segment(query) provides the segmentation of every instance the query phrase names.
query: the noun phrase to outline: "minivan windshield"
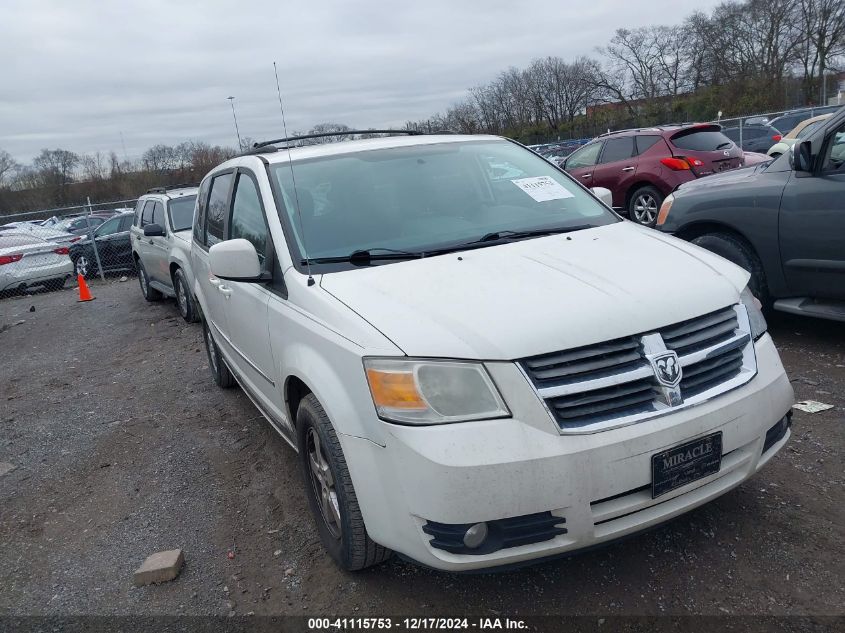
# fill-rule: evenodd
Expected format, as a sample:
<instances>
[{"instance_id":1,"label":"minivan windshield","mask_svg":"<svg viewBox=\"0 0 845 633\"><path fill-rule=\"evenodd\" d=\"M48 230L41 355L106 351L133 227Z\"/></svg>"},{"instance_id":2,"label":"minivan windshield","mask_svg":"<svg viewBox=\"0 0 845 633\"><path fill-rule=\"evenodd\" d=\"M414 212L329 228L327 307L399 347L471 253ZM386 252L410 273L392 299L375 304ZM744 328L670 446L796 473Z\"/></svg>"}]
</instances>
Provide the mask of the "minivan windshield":
<instances>
[{"instance_id":1,"label":"minivan windshield","mask_svg":"<svg viewBox=\"0 0 845 633\"><path fill-rule=\"evenodd\" d=\"M505 240L530 238L525 232L577 230L615 223L621 220L566 175L528 149L504 140L417 144L385 149L373 149L293 162L293 178L289 163L271 165L280 216L294 238L290 246L298 268L304 259L342 258L357 252L394 253L382 259L395 262L397 253L422 256L471 243L488 246ZM350 268L339 265L330 269Z\"/></svg>"}]
</instances>

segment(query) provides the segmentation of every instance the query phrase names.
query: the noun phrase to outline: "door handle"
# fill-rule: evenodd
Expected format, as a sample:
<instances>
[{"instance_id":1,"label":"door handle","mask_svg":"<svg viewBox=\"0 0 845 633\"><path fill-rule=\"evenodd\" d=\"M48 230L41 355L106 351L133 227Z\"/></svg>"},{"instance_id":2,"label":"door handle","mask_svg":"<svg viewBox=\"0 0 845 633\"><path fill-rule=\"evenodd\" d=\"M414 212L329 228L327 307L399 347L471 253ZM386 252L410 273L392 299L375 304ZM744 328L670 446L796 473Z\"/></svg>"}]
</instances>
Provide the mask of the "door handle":
<instances>
[{"instance_id":1,"label":"door handle","mask_svg":"<svg viewBox=\"0 0 845 633\"><path fill-rule=\"evenodd\" d=\"M228 299L231 295L233 291L230 287L220 284L218 287L219 292L225 296Z\"/></svg>"},{"instance_id":2,"label":"door handle","mask_svg":"<svg viewBox=\"0 0 845 633\"><path fill-rule=\"evenodd\" d=\"M214 286L219 286L221 280L215 277L209 277L209 283Z\"/></svg>"},{"instance_id":3,"label":"door handle","mask_svg":"<svg viewBox=\"0 0 845 633\"><path fill-rule=\"evenodd\" d=\"M630 166L626 167L621 169L623 170L620 171L626 172L630 172L635 170L635 168Z\"/></svg>"},{"instance_id":4,"label":"door handle","mask_svg":"<svg viewBox=\"0 0 845 633\"><path fill-rule=\"evenodd\" d=\"M593 175L591 174L586 174L582 175L582 178L589 178Z\"/></svg>"}]
</instances>

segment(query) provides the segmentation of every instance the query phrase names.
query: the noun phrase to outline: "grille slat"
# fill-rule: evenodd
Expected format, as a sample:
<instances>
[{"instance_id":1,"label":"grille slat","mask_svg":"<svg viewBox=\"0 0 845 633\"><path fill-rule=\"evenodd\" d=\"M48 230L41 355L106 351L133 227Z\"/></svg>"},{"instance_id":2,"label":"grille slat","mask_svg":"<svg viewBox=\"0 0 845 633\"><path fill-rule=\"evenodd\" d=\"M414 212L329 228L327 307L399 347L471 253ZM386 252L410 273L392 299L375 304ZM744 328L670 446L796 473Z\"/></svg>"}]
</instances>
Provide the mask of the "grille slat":
<instances>
[{"instance_id":1,"label":"grille slat","mask_svg":"<svg viewBox=\"0 0 845 633\"><path fill-rule=\"evenodd\" d=\"M675 326L663 328L660 332L668 349L675 350L679 355L683 355L712 346L730 339L734 334L738 324L736 313L733 308L728 308L706 315L697 319L684 322Z\"/></svg>"},{"instance_id":2,"label":"grille slat","mask_svg":"<svg viewBox=\"0 0 845 633\"><path fill-rule=\"evenodd\" d=\"M589 346L537 356L523 361L525 369L534 384L541 388L549 386L570 384L600 378L634 368L643 363L639 340L635 337L624 338Z\"/></svg>"},{"instance_id":3,"label":"grille slat","mask_svg":"<svg viewBox=\"0 0 845 633\"><path fill-rule=\"evenodd\" d=\"M732 379L744 370L744 351L751 342L746 319L741 328L739 314L732 306L650 332L574 349L545 354L522 360L522 367L545 401L550 411L562 430L570 429L576 432L601 423L600 428L608 428L607 422L628 417L633 421L649 417L647 413L666 408L669 396L663 392L646 359L643 345L648 345L650 352L656 347L676 351L683 368L680 392L682 399L690 398Z\"/></svg>"}]
</instances>

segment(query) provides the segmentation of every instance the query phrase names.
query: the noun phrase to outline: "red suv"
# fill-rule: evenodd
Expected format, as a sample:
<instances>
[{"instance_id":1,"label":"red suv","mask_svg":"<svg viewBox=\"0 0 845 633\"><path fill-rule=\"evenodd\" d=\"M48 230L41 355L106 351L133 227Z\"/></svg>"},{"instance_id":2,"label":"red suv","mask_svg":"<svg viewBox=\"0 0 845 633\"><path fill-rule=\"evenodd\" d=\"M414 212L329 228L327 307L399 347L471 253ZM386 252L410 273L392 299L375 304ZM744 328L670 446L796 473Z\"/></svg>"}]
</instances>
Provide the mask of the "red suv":
<instances>
[{"instance_id":1,"label":"red suv","mask_svg":"<svg viewBox=\"0 0 845 633\"><path fill-rule=\"evenodd\" d=\"M742 166L744 153L721 130L721 126L709 124L684 125L625 130L601 135L569 156L561 166L588 187L605 187L613 193L613 207L623 213L627 213L630 219L647 226L653 226L663 199L682 183L701 177Z\"/></svg>"}]
</instances>

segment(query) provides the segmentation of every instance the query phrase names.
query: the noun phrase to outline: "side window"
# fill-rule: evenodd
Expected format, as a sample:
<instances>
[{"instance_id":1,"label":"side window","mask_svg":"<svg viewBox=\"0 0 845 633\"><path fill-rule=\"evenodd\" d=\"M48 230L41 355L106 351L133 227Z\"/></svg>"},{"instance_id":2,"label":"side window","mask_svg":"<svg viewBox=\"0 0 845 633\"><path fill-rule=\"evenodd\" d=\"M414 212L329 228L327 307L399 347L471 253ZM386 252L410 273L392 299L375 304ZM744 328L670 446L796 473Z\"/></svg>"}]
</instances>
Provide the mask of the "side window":
<instances>
[{"instance_id":1,"label":"side window","mask_svg":"<svg viewBox=\"0 0 845 633\"><path fill-rule=\"evenodd\" d=\"M128 231L132 225L133 221L133 216L128 215L121 218L119 232L124 232Z\"/></svg>"},{"instance_id":2,"label":"side window","mask_svg":"<svg viewBox=\"0 0 845 633\"><path fill-rule=\"evenodd\" d=\"M234 196L230 230L230 239L242 238L248 240L255 246L260 262L264 265L269 236L260 200L260 195L253 179L244 173L239 173Z\"/></svg>"},{"instance_id":3,"label":"side window","mask_svg":"<svg viewBox=\"0 0 845 633\"><path fill-rule=\"evenodd\" d=\"M631 158L634 153L634 141L633 137L623 137L610 139L605 142L605 146L601 156L601 163L608 163L625 160Z\"/></svg>"},{"instance_id":4,"label":"side window","mask_svg":"<svg viewBox=\"0 0 845 633\"><path fill-rule=\"evenodd\" d=\"M661 136L651 135L636 136L636 155L642 154L648 150L661 140Z\"/></svg>"},{"instance_id":5,"label":"side window","mask_svg":"<svg viewBox=\"0 0 845 633\"><path fill-rule=\"evenodd\" d=\"M566 163L566 168L568 169L591 166L596 164L600 150L603 144L599 141L588 145L578 150L570 156Z\"/></svg>"},{"instance_id":6,"label":"side window","mask_svg":"<svg viewBox=\"0 0 845 633\"><path fill-rule=\"evenodd\" d=\"M157 224L164 229L166 229L166 219L164 211L164 207L162 203L157 201L155 204L153 211L153 223Z\"/></svg>"},{"instance_id":7,"label":"side window","mask_svg":"<svg viewBox=\"0 0 845 633\"><path fill-rule=\"evenodd\" d=\"M144 205L145 200L141 199L137 201L134 217L134 225L141 227L141 222L142 212Z\"/></svg>"},{"instance_id":8,"label":"side window","mask_svg":"<svg viewBox=\"0 0 845 633\"><path fill-rule=\"evenodd\" d=\"M141 222L140 226L142 227L153 222L153 211L155 202L151 200L147 200L144 207L142 215Z\"/></svg>"},{"instance_id":9,"label":"side window","mask_svg":"<svg viewBox=\"0 0 845 633\"><path fill-rule=\"evenodd\" d=\"M229 193L233 176L232 172L215 177L212 181L207 209L206 230L206 242L209 247L225 239L225 222L227 214L227 206Z\"/></svg>"},{"instance_id":10,"label":"side window","mask_svg":"<svg viewBox=\"0 0 845 633\"><path fill-rule=\"evenodd\" d=\"M211 179L205 179L202 183L198 192L197 203L194 220L193 230L193 234L195 241L202 245L206 245L205 225L206 213L210 183Z\"/></svg>"},{"instance_id":11,"label":"side window","mask_svg":"<svg viewBox=\"0 0 845 633\"><path fill-rule=\"evenodd\" d=\"M98 227L94 234L99 237L115 234L115 233L119 232L120 224L120 218L116 217L108 220Z\"/></svg>"},{"instance_id":12,"label":"side window","mask_svg":"<svg viewBox=\"0 0 845 633\"><path fill-rule=\"evenodd\" d=\"M824 152L824 158L821 169L825 173L834 173L845 174L845 125L841 125L833 133L827 142Z\"/></svg>"}]
</instances>

